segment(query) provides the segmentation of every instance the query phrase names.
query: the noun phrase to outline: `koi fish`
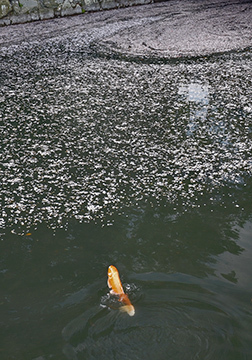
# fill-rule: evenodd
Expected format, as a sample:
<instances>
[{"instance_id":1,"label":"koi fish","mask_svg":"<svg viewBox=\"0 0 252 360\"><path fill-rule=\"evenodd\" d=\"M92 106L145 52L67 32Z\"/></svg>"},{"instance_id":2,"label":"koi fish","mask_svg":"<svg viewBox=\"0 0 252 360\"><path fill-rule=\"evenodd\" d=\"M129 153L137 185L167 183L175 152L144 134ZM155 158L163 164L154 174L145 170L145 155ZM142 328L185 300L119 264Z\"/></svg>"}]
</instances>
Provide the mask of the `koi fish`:
<instances>
[{"instance_id":1,"label":"koi fish","mask_svg":"<svg viewBox=\"0 0 252 360\"><path fill-rule=\"evenodd\" d=\"M108 286L111 290L110 291L111 294L119 296L119 300L123 305L120 310L127 312L130 316L134 316L135 312L134 306L131 303L127 295L124 291L121 282L117 268L115 266L111 265L108 269L108 278L107 282Z\"/></svg>"}]
</instances>

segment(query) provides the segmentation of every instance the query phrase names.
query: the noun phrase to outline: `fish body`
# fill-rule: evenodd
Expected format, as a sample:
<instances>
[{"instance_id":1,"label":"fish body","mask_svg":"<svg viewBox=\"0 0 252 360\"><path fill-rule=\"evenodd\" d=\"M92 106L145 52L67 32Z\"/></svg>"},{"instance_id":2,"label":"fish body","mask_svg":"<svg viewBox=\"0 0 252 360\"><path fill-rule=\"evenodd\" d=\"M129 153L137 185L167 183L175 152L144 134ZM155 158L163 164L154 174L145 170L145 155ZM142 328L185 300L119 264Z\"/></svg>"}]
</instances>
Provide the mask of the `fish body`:
<instances>
[{"instance_id":1,"label":"fish body","mask_svg":"<svg viewBox=\"0 0 252 360\"><path fill-rule=\"evenodd\" d=\"M119 296L119 300L123 305L121 308L122 311L127 312L130 316L134 316L135 312L134 306L131 303L127 295L124 291L121 282L118 270L115 266L111 265L108 269L108 278L107 282L108 286L111 290L110 291L111 294Z\"/></svg>"}]
</instances>

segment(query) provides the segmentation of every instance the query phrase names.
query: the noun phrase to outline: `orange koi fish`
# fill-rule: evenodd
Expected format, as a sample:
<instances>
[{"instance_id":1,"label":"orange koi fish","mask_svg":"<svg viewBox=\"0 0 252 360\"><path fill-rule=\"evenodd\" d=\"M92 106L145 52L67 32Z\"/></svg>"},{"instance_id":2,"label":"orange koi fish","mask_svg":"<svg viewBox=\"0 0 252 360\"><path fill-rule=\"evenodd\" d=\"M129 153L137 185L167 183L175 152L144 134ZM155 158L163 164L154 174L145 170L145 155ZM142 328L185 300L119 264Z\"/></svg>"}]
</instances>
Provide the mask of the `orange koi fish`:
<instances>
[{"instance_id":1,"label":"orange koi fish","mask_svg":"<svg viewBox=\"0 0 252 360\"><path fill-rule=\"evenodd\" d=\"M120 310L127 312L130 316L134 316L135 312L134 306L131 303L128 297L124 292L119 275L119 273L116 267L112 265L108 267L108 278L107 282L108 286L111 290L110 291L111 294L117 295L119 296L119 300L123 305Z\"/></svg>"}]
</instances>

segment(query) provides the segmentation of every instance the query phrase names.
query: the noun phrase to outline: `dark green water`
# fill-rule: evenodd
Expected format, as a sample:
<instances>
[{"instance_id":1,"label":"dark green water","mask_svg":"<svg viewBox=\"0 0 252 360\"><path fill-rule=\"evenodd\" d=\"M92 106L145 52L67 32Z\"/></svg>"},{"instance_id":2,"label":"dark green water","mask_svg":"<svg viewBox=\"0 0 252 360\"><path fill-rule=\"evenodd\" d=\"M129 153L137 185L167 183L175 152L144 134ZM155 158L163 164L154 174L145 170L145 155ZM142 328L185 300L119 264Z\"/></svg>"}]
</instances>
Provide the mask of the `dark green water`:
<instances>
[{"instance_id":1,"label":"dark green water","mask_svg":"<svg viewBox=\"0 0 252 360\"><path fill-rule=\"evenodd\" d=\"M144 64L96 57L90 50L89 45L101 31L98 25L96 30L55 37L11 46L0 50L1 161L1 243L1 336L0 359L121 359L186 359L252 359L252 303L252 266L252 180L252 58L249 52L173 64ZM110 264L116 265L137 313L132 317L108 307L107 268Z\"/></svg>"}]
</instances>

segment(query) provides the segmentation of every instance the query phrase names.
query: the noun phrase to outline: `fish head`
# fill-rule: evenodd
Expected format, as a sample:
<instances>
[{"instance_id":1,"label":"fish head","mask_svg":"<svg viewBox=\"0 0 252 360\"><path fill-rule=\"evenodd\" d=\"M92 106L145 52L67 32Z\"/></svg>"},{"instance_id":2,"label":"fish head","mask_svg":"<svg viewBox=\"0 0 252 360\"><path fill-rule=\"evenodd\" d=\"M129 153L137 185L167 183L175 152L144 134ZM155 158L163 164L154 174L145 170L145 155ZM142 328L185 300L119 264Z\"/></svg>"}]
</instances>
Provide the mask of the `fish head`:
<instances>
[{"instance_id":1,"label":"fish head","mask_svg":"<svg viewBox=\"0 0 252 360\"><path fill-rule=\"evenodd\" d=\"M110 265L108 269L108 280L107 282L108 286L114 293L119 295L124 293L124 292L119 275L119 273L116 267L112 265Z\"/></svg>"}]
</instances>

